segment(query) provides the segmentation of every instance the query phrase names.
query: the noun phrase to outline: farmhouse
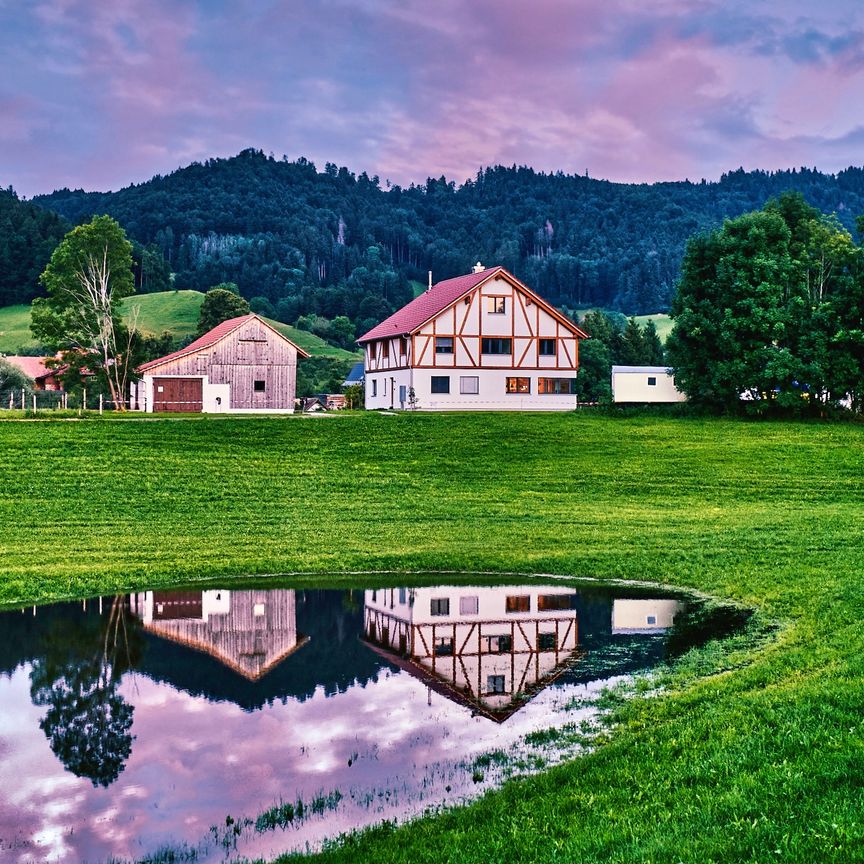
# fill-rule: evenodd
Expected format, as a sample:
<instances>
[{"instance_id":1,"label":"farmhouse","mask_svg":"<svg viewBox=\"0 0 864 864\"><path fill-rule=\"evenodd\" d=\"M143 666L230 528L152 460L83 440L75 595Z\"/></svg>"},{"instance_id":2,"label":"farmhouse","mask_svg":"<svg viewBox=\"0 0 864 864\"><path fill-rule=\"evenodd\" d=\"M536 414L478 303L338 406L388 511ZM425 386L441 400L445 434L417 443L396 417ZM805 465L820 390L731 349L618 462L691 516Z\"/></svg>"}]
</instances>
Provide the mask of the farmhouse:
<instances>
[{"instance_id":1,"label":"farmhouse","mask_svg":"<svg viewBox=\"0 0 864 864\"><path fill-rule=\"evenodd\" d=\"M617 403L672 403L686 401L687 396L676 388L672 370L666 367L646 366L628 366L614 365L612 369L612 378L611 382L613 401Z\"/></svg>"},{"instance_id":2,"label":"farmhouse","mask_svg":"<svg viewBox=\"0 0 864 864\"><path fill-rule=\"evenodd\" d=\"M58 376L64 371L65 367L57 368L49 368L46 364L46 360L52 359L43 357L9 355L2 358L6 361L17 368L34 381L34 389L38 391L58 391L63 390Z\"/></svg>"},{"instance_id":3,"label":"farmhouse","mask_svg":"<svg viewBox=\"0 0 864 864\"><path fill-rule=\"evenodd\" d=\"M366 409L415 407L421 410L569 410L577 406L576 384L579 342L587 334L501 266L485 269L479 263L470 274L439 282L357 340L364 350Z\"/></svg>"},{"instance_id":4,"label":"farmhouse","mask_svg":"<svg viewBox=\"0 0 864 864\"><path fill-rule=\"evenodd\" d=\"M181 350L144 364L137 369L142 379L131 385L131 409L149 412L202 412L206 413L283 412L294 410L297 358L310 356L254 313L223 322Z\"/></svg>"}]
</instances>

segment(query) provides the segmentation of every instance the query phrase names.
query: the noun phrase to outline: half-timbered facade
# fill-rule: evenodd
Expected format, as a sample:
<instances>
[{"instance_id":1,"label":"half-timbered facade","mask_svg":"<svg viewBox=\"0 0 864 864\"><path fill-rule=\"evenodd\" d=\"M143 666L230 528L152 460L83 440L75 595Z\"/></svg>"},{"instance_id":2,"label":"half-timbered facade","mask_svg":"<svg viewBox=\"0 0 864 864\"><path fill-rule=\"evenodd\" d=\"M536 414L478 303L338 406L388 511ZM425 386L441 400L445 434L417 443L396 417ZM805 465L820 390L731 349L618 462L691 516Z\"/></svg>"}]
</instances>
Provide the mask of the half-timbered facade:
<instances>
[{"instance_id":1,"label":"half-timbered facade","mask_svg":"<svg viewBox=\"0 0 864 864\"><path fill-rule=\"evenodd\" d=\"M565 410L577 407L576 379L579 363L579 341L587 334L502 267L486 269L478 264L473 273L437 283L359 339L364 351L366 408L416 408L422 410Z\"/></svg>"},{"instance_id":2,"label":"half-timbered facade","mask_svg":"<svg viewBox=\"0 0 864 864\"><path fill-rule=\"evenodd\" d=\"M142 379L131 384L131 409L149 412L202 412L206 413L281 412L294 411L297 359L310 356L258 316L251 314L223 322L185 348L144 364L137 370Z\"/></svg>"},{"instance_id":3,"label":"half-timbered facade","mask_svg":"<svg viewBox=\"0 0 864 864\"><path fill-rule=\"evenodd\" d=\"M500 722L524 705L525 701L560 675L577 653L579 642L578 614L576 610L577 592L567 588L526 586L479 587L470 586L441 586L433 588L390 588L365 591L364 608L364 635L367 643L383 652L390 660L448 698Z\"/></svg>"}]
</instances>

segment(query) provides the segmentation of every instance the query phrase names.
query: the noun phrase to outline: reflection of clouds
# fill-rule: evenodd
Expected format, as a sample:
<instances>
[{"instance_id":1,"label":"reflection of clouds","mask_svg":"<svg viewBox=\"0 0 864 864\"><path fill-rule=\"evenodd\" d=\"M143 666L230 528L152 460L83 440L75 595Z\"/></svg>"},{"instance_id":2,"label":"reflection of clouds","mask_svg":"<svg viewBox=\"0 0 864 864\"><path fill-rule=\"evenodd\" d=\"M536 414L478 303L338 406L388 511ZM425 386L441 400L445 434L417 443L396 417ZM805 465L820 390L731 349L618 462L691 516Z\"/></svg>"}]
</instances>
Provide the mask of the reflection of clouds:
<instances>
[{"instance_id":1,"label":"reflection of clouds","mask_svg":"<svg viewBox=\"0 0 864 864\"><path fill-rule=\"evenodd\" d=\"M460 764L494 748L508 751L529 731L559 722L554 711L580 687L551 688L542 692L503 724L492 723L432 692L430 699L425 685L405 673L380 676L377 685L355 686L328 699L321 689L303 703L289 698L251 714L230 703L211 703L140 676L124 678L120 692L135 705L135 743L123 775L107 791L67 774L51 753L38 727L38 711L30 705L25 671L12 680L0 679L0 705L4 705L0 740L6 740L14 762L0 765L1 787L8 790L0 807L0 836L38 838L40 849L28 848L27 855L41 861L134 857L165 843L198 842L228 814L253 816L280 800L311 799L319 793L339 789L344 798L337 811L309 821L287 833L254 837L239 850L246 855L276 855L288 844L310 842L382 818L402 818L422 807L478 790ZM377 794L386 788L395 790L390 800ZM444 792L445 782L454 785L449 795Z\"/></svg>"}]
</instances>

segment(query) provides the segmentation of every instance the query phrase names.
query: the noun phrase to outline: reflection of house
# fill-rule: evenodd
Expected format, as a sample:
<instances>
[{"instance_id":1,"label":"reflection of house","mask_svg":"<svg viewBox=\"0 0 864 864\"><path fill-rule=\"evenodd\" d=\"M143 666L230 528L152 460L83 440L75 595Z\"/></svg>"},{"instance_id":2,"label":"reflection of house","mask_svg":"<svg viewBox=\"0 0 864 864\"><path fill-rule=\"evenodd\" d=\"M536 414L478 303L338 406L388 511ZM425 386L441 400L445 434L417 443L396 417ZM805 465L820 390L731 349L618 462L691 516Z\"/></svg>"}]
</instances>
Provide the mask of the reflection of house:
<instances>
[{"instance_id":1,"label":"reflection of house","mask_svg":"<svg viewBox=\"0 0 864 864\"><path fill-rule=\"evenodd\" d=\"M365 357L365 404L367 409L414 407L408 401L413 389L420 410L570 410L577 407L576 385L579 340L587 334L501 266L485 269L479 262L472 273L437 283L360 338Z\"/></svg>"},{"instance_id":2,"label":"reflection of house","mask_svg":"<svg viewBox=\"0 0 864 864\"><path fill-rule=\"evenodd\" d=\"M672 627L680 605L678 601L673 599L615 599L613 603L612 616L612 634L621 634L660 633Z\"/></svg>"},{"instance_id":3,"label":"reflection of house","mask_svg":"<svg viewBox=\"0 0 864 864\"><path fill-rule=\"evenodd\" d=\"M628 366L614 365L612 369L611 385L614 403L672 403L686 401L687 396L676 388L672 370L666 367L644 366Z\"/></svg>"},{"instance_id":4,"label":"reflection of house","mask_svg":"<svg viewBox=\"0 0 864 864\"><path fill-rule=\"evenodd\" d=\"M247 679L257 680L307 641L305 637L298 636L296 625L295 592L291 590L253 590L235 591L222 590L200 591L153 591L131 595L130 607L141 619L145 629L162 637L212 655Z\"/></svg>"},{"instance_id":5,"label":"reflection of house","mask_svg":"<svg viewBox=\"0 0 864 864\"><path fill-rule=\"evenodd\" d=\"M547 685L566 668L566 661L575 653L579 639L575 592L566 588L526 586L480 587L445 586L432 588L366 590L364 624L366 641L379 648L391 660L449 698L466 704L500 722L515 712L532 693Z\"/></svg>"},{"instance_id":6,"label":"reflection of house","mask_svg":"<svg viewBox=\"0 0 864 864\"><path fill-rule=\"evenodd\" d=\"M296 386L297 358L310 356L258 316L250 314L225 321L181 350L144 364L137 370L143 378L131 385L131 404L134 409L150 412L184 412L193 413L293 411Z\"/></svg>"}]
</instances>

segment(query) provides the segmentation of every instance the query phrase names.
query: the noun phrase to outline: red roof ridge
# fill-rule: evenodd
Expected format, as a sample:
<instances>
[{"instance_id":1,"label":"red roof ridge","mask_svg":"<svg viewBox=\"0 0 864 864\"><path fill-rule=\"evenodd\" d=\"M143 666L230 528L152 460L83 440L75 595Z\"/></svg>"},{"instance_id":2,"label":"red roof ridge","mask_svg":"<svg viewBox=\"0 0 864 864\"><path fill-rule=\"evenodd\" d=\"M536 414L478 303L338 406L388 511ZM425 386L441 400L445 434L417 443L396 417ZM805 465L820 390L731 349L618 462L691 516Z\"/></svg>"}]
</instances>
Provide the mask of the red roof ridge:
<instances>
[{"instance_id":1,"label":"red roof ridge","mask_svg":"<svg viewBox=\"0 0 864 864\"><path fill-rule=\"evenodd\" d=\"M421 327L434 317L491 278L503 274L507 279L534 298L552 315L570 327L583 338L588 337L581 329L502 266L497 265L478 272L474 272L438 282L356 340L360 343L396 336L407 335Z\"/></svg>"},{"instance_id":2,"label":"red roof ridge","mask_svg":"<svg viewBox=\"0 0 864 864\"><path fill-rule=\"evenodd\" d=\"M258 321L286 341L293 345L300 355L308 358L310 354L298 346L260 316L254 313L248 313L222 322L183 348L156 359L147 362L139 366L137 372L143 372L190 354L204 349L217 343L244 324L254 319Z\"/></svg>"}]
</instances>

